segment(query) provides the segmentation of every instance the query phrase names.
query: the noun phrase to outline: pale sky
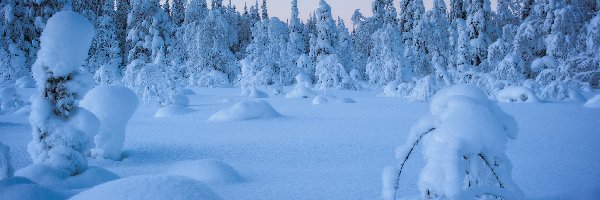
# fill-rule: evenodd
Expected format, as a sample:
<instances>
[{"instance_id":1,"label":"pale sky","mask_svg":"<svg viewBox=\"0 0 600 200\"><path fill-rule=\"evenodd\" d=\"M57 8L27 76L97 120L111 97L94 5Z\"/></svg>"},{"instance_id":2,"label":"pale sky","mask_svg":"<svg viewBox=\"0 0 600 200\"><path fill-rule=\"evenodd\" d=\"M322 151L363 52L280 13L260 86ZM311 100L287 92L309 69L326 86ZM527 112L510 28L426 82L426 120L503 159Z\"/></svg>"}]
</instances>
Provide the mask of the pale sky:
<instances>
[{"instance_id":1,"label":"pale sky","mask_svg":"<svg viewBox=\"0 0 600 200\"><path fill-rule=\"evenodd\" d=\"M349 22L352 15L356 9L360 9L364 16L371 16L371 6L372 0L326 0L332 8L332 15L336 18L339 16ZM267 0L267 4L269 15L277 17L284 21L290 18L291 12L290 10L291 6L291 0ZM298 5L301 19L306 20L310 12L317 10L319 0L298 0ZM255 3L255 0L232 0L232 3L235 4L238 10L243 10L244 3L247 2L249 7ZM431 9L433 2L433 0L423 0L426 9ZM400 0L394 0L397 9L399 9L399 4ZM224 4L228 4L228 0L223 0ZM497 0L491 0L494 5ZM259 0L259 6L263 1ZM448 3L450 0L444 0ZM350 27L350 24L346 25Z\"/></svg>"}]
</instances>

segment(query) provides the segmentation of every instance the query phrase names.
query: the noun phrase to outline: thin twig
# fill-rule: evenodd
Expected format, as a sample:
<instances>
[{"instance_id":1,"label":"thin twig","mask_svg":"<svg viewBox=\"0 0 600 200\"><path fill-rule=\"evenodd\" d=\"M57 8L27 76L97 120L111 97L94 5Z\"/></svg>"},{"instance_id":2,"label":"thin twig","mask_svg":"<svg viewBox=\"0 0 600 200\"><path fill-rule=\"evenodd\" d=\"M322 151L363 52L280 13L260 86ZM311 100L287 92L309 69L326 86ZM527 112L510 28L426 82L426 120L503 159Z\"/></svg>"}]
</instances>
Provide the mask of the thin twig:
<instances>
[{"instance_id":1,"label":"thin twig","mask_svg":"<svg viewBox=\"0 0 600 200\"><path fill-rule=\"evenodd\" d=\"M490 164L487 159L483 156L483 154L479 153L481 154L478 154L482 160L483 160L486 165L491 171L493 175L496 179L500 187L500 188L504 188L504 184L501 181L499 177L492 166Z\"/></svg>"},{"instance_id":2,"label":"thin twig","mask_svg":"<svg viewBox=\"0 0 600 200\"><path fill-rule=\"evenodd\" d=\"M394 193L393 197L395 200L399 186L400 177L404 166L406 162L410 157L414 149L419 143L422 138L426 135L434 131L435 129L436 128L431 128L431 129L424 133L419 136L419 137L412 146L408 153L406 155L404 159L400 164L400 168L396 179L394 189Z\"/></svg>"}]
</instances>

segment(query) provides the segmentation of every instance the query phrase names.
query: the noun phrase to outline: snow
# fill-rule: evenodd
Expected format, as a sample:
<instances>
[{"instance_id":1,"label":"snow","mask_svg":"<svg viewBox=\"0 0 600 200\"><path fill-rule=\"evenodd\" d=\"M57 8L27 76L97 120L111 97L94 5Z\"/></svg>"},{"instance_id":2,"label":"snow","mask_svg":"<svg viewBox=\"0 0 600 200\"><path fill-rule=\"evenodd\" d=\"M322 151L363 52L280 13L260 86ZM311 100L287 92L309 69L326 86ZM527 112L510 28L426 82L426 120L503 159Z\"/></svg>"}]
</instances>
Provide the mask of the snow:
<instances>
[{"instance_id":1,"label":"snow","mask_svg":"<svg viewBox=\"0 0 600 200\"><path fill-rule=\"evenodd\" d=\"M242 100L231 107L219 111L211 116L207 121L214 122L223 122L238 121L258 119L264 119L277 118L283 116L278 112L267 102L263 100L253 101L255 100Z\"/></svg>"},{"instance_id":2,"label":"snow","mask_svg":"<svg viewBox=\"0 0 600 200\"><path fill-rule=\"evenodd\" d=\"M207 159L206 160L188 161L184 161L176 163L167 170L167 174L183 176L191 178L206 184L226 184L239 183L244 180L240 174L231 166L219 160Z\"/></svg>"},{"instance_id":3,"label":"snow","mask_svg":"<svg viewBox=\"0 0 600 200\"><path fill-rule=\"evenodd\" d=\"M256 88L257 87L252 87L248 89L243 91L242 96L246 96L252 98L269 98L269 94L268 94L265 92Z\"/></svg>"},{"instance_id":4,"label":"snow","mask_svg":"<svg viewBox=\"0 0 600 200\"><path fill-rule=\"evenodd\" d=\"M125 178L99 185L91 189L84 191L77 195L71 198L71 200L89 200L120 199L134 199L157 200L167 199L190 200L217 200L221 198L205 185L199 182L189 178L179 176L159 175L145 175Z\"/></svg>"},{"instance_id":5,"label":"snow","mask_svg":"<svg viewBox=\"0 0 600 200\"><path fill-rule=\"evenodd\" d=\"M171 101L172 105L180 106L185 107L187 107L189 104L189 100L187 96L180 94L176 94L171 97Z\"/></svg>"},{"instance_id":6,"label":"snow","mask_svg":"<svg viewBox=\"0 0 600 200\"><path fill-rule=\"evenodd\" d=\"M15 86L18 88L35 88L36 86L35 80L30 76L25 76L20 78L15 81Z\"/></svg>"},{"instance_id":7,"label":"snow","mask_svg":"<svg viewBox=\"0 0 600 200\"><path fill-rule=\"evenodd\" d=\"M158 109L154 115L155 118L160 118L173 117L177 116L184 115L194 112L194 110L190 108L185 106L173 105L167 105Z\"/></svg>"},{"instance_id":8,"label":"snow","mask_svg":"<svg viewBox=\"0 0 600 200\"><path fill-rule=\"evenodd\" d=\"M584 107L591 108L600 108L600 94L597 95L589 99L584 105Z\"/></svg>"},{"instance_id":9,"label":"snow","mask_svg":"<svg viewBox=\"0 0 600 200\"><path fill-rule=\"evenodd\" d=\"M508 87L501 90L496 94L496 97L499 102L506 103L540 103L541 100L536 96L532 90L526 87L520 86L511 86L513 87Z\"/></svg>"},{"instance_id":10,"label":"snow","mask_svg":"<svg viewBox=\"0 0 600 200\"><path fill-rule=\"evenodd\" d=\"M55 13L47 22L41 37L41 47L38 53L38 60L35 62L42 62L40 64L50 67L54 76L65 76L77 69L85 63L92 40L94 36L94 27L86 18L74 12L68 11Z\"/></svg>"},{"instance_id":11,"label":"snow","mask_svg":"<svg viewBox=\"0 0 600 200\"><path fill-rule=\"evenodd\" d=\"M323 94L316 96L312 101L313 105L325 104L332 103L345 103L343 104L352 103L356 103L355 100L354 100L350 98L338 98L337 96L330 94Z\"/></svg>"},{"instance_id":12,"label":"snow","mask_svg":"<svg viewBox=\"0 0 600 200\"><path fill-rule=\"evenodd\" d=\"M36 164L17 170L14 176L25 177L45 187L60 190L69 190L90 188L103 183L118 179L121 177L105 169L97 167L90 167L84 172L75 176L71 176L69 171L64 170L48 165Z\"/></svg>"},{"instance_id":13,"label":"snow","mask_svg":"<svg viewBox=\"0 0 600 200\"><path fill-rule=\"evenodd\" d=\"M62 200L67 198L67 195L55 190L51 189L41 186L34 182L28 179L21 177L14 177L0 180L0 199L8 199L31 200Z\"/></svg>"},{"instance_id":14,"label":"snow","mask_svg":"<svg viewBox=\"0 0 600 200\"><path fill-rule=\"evenodd\" d=\"M116 160L120 159L124 140L126 127L129 120L138 107L138 98L133 91L123 86L100 85L88 92L80 104L84 108L92 112L100 121L100 127L97 135L94 136L94 140L95 146L92 150L92 156L108 159Z\"/></svg>"},{"instance_id":15,"label":"snow","mask_svg":"<svg viewBox=\"0 0 600 200\"><path fill-rule=\"evenodd\" d=\"M11 163L10 156L10 151L9 147L1 143L0 144L0 180L3 179L12 177L14 173L14 170Z\"/></svg>"}]
</instances>

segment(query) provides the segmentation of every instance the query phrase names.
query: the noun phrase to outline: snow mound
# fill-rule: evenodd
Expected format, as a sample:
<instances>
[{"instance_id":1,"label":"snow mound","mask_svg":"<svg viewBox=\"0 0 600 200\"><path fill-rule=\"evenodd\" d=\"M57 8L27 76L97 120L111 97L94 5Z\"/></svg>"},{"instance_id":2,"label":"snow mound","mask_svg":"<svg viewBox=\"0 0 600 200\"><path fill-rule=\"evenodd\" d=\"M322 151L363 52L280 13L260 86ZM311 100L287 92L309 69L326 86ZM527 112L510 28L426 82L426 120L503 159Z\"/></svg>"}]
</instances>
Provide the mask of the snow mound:
<instances>
[{"instance_id":1,"label":"snow mound","mask_svg":"<svg viewBox=\"0 0 600 200\"><path fill-rule=\"evenodd\" d=\"M12 111L16 110L20 108L24 105L24 102L20 100L20 96L17 93L16 89L13 87L6 87L0 89L0 111Z\"/></svg>"},{"instance_id":2,"label":"snow mound","mask_svg":"<svg viewBox=\"0 0 600 200\"><path fill-rule=\"evenodd\" d=\"M20 78L15 81L15 87L20 88L35 88L36 86L35 80L30 76L26 76L21 78Z\"/></svg>"},{"instance_id":3,"label":"snow mound","mask_svg":"<svg viewBox=\"0 0 600 200\"><path fill-rule=\"evenodd\" d=\"M65 76L74 71L78 70L79 66L82 66L88 56L88 51L95 33L93 25L83 16L71 11L63 11L55 14L48 20L40 39L41 43L41 47L38 53L38 58L36 62L42 62L43 65L53 67L52 71L54 77L58 77Z\"/></svg>"},{"instance_id":4,"label":"snow mound","mask_svg":"<svg viewBox=\"0 0 600 200\"><path fill-rule=\"evenodd\" d=\"M157 111L154 116L156 118L163 118L176 116L188 114L194 112L194 110L185 106L173 105L169 105L164 107L163 107L158 110Z\"/></svg>"},{"instance_id":5,"label":"snow mound","mask_svg":"<svg viewBox=\"0 0 600 200\"><path fill-rule=\"evenodd\" d=\"M63 194L59 192L42 186L26 178L22 177L12 177L6 179L0 180L0 199L4 199L8 200L10 199L17 200L62 200L67 198L67 195Z\"/></svg>"},{"instance_id":6,"label":"snow mound","mask_svg":"<svg viewBox=\"0 0 600 200\"><path fill-rule=\"evenodd\" d=\"M353 99L349 98L339 98L333 95L327 94L322 94L315 97L312 102L315 105L331 103L356 103Z\"/></svg>"},{"instance_id":7,"label":"snow mound","mask_svg":"<svg viewBox=\"0 0 600 200\"><path fill-rule=\"evenodd\" d=\"M496 94L496 97L499 102L506 103L539 103L540 99L536 96L532 90L526 87L520 86L511 86L513 87L508 87L503 89Z\"/></svg>"},{"instance_id":8,"label":"snow mound","mask_svg":"<svg viewBox=\"0 0 600 200\"><path fill-rule=\"evenodd\" d=\"M125 178L103 184L82 192L70 199L73 200L94 200L117 199L133 199L156 200L172 199L181 200L217 200L221 198L207 186L202 183L186 177L166 175L147 175Z\"/></svg>"},{"instance_id":9,"label":"snow mound","mask_svg":"<svg viewBox=\"0 0 600 200\"><path fill-rule=\"evenodd\" d=\"M15 176L25 177L45 187L56 189L79 189L90 188L100 184L115 180L120 178L119 176L105 169L97 167L91 167L82 173L74 176L69 176L70 172L65 170L49 166L49 165L38 164L36 165L31 165L19 170L15 174Z\"/></svg>"},{"instance_id":10,"label":"snow mound","mask_svg":"<svg viewBox=\"0 0 600 200\"><path fill-rule=\"evenodd\" d=\"M293 90L286 94L285 98L307 98L312 97L316 95L316 93L309 88L304 85L296 85Z\"/></svg>"},{"instance_id":11,"label":"snow mound","mask_svg":"<svg viewBox=\"0 0 600 200\"><path fill-rule=\"evenodd\" d=\"M88 92L80 104L84 108L90 111L99 119L101 124L98 134L94 137L95 147L92 151L92 156L115 160L120 159L123 146L123 142L125 138L125 131L127 123L137 108L139 103L136 94L131 90L122 86L100 85Z\"/></svg>"},{"instance_id":12,"label":"snow mound","mask_svg":"<svg viewBox=\"0 0 600 200\"><path fill-rule=\"evenodd\" d=\"M246 120L275 118L283 116L275 110L268 102L261 100L257 101L249 100L244 100L228 108L224 109L216 113L209 118L208 121L215 122L241 121Z\"/></svg>"},{"instance_id":13,"label":"snow mound","mask_svg":"<svg viewBox=\"0 0 600 200\"><path fill-rule=\"evenodd\" d=\"M167 174L183 176L188 177L207 184L214 184L237 183L242 182L243 180L242 176L231 166L218 160L208 159L207 160L189 161L185 161L174 164L167 172Z\"/></svg>"},{"instance_id":14,"label":"snow mound","mask_svg":"<svg viewBox=\"0 0 600 200\"><path fill-rule=\"evenodd\" d=\"M600 94L597 95L588 100L584 105L584 107L593 108L600 108Z\"/></svg>"},{"instance_id":15,"label":"snow mound","mask_svg":"<svg viewBox=\"0 0 600 200\"><path fill-rule=\"evenodd\" d=\"M248 89L247 89L242 92L242 96L246 96L252 98L269 98L269 94L256 88L250 88Z\"/></svg>"},{"instance_id":16,"label":"snow mound","mask_svg":"<svg viewBox=\"0 0 600 200\"><path fill-rule=\"evenodd\" d=\"M188 96L197 95L197 93L190 89L180 89L178 92L179 95L184 95Z\"/></svg>"},{"instance_id":17,"label":"snow mound","mask_svg":"<svg viewBox=\"0 0 600 200\"><path fill-rule=\"evenodd\" d=\"M174 94L171 98L171 101L172 105L182 106L183 107L187 107L189 104L189 100L187 96L179 94L175 95Z\"/></svg>"}]
</instances>

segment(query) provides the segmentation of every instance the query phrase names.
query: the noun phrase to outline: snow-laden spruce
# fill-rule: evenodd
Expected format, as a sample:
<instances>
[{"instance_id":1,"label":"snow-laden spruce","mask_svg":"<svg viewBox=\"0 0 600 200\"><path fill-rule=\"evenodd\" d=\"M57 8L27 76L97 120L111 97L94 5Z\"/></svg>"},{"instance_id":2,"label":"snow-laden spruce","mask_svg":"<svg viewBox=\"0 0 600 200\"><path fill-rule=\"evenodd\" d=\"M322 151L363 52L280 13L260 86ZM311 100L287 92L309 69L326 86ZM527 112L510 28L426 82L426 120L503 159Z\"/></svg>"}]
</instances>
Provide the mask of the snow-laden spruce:
<instances>
[{"instance_id":1,"label":"snow-laden spruce","mask_svg":"<svg viewBox=\"0 0 600 200\"><path fill-rule=\"evenodd\" d=\"M91 151L91 156L101 158L116 160L120 160L124 142L126 125L138 106L138 99L134 92L123 86L116 86L102 85L96 87L87 93L85 97L81 102L82 107L92 112L101 122L100 128L98 133L94 138L95 147Z\"/></svg>"},{"instance_id":2,"label":"snow-laden spruce","mask_svg":"<svg viewBox=\"0 0 600 200\"><path fill-rule=\"evenodd\" d=\"M85 62L94 33L93 25L84 17L76 13L68 11L58 13L49 19L41 38L41 48L33 68L34 77L37 83L39 93L33 102L30 122L33 129L32 133L33 139L27 147L34 164L45 164L68 171L70 175L76 175L85 171L87 167L86 154L90 147L90 139L98 130L99 123L97 118L87 110L79 107L78 102L87 92L92 81L90 76L77 71Z\"/></svg>"},{"instance_id":3,"label":"snow-laden spruce","mask_svg":"<svg viewBox=\"0 0 600 200\"><path fill-rule=\"evenodd\" d=\"M418 184L422 199L523 199L523 194L511 178L512 165L506 154L507 141L516 139L517 133L517 125L514 119L503 111L479 89L473 86L465 85L457 85L439 91L433 98L430 105L430 114L421 118L417 124L412 127L406 143L397 149L396 156L400 163L397 169L391 168L385 169L383 196L386 200L396 199L396 193L400 187L398 183L404 169L404 165L413 153L421 148L424 156L425 164L420 173Z\"/></svg>"}]
</instances>

